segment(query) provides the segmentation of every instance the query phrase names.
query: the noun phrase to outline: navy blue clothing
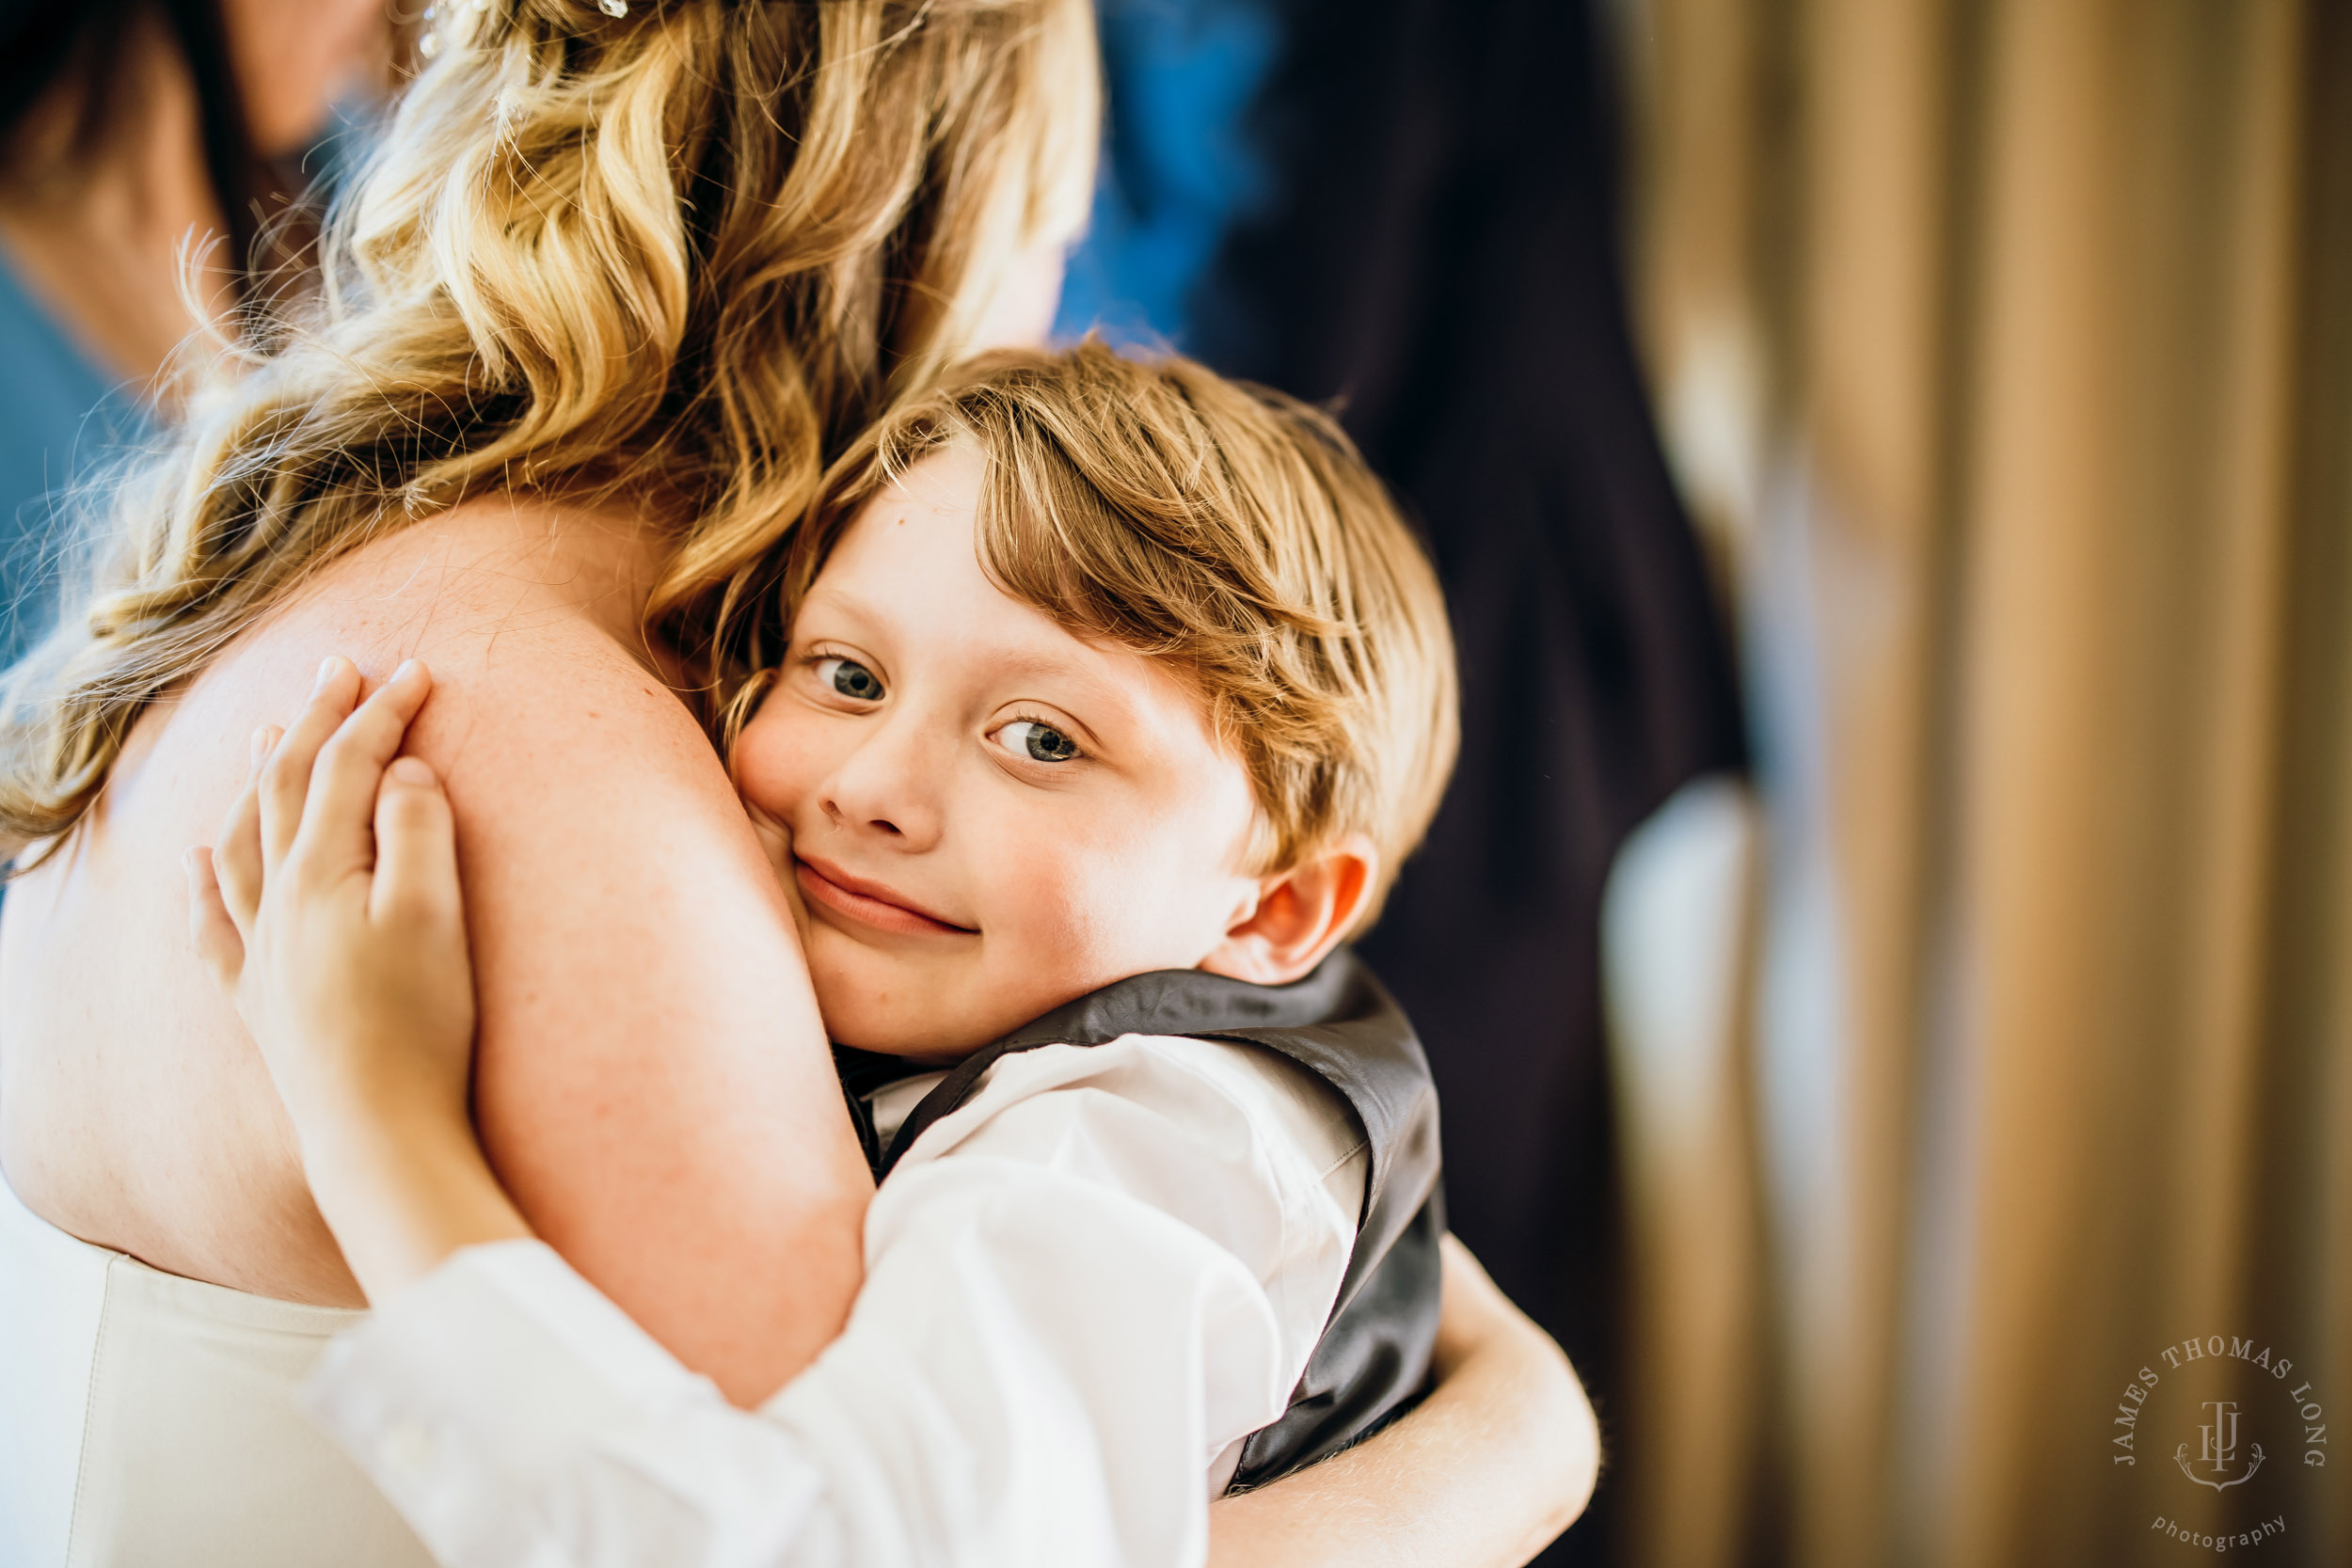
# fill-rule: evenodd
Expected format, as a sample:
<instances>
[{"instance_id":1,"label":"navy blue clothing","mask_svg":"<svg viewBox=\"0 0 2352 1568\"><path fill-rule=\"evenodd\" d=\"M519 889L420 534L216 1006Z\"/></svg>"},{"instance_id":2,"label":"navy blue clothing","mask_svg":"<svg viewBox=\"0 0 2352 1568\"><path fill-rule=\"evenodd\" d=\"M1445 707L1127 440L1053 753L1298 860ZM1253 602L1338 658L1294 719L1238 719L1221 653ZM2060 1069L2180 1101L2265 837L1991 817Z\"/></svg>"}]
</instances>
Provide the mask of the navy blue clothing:
<instances>
[{"instance_id":1,"label":"navy blue clothing","mask_svg":"<svg viewBox=\"0 0 2352 1568\"><path fill-rule=\"evenodd\" d=\"M1220 371L1339 405L1345 425L1425 531L1454 619L1464 697L1461 762L1436 824L1362 948L1420 1029L1443 1105L1449 1219L1502 1286L1566 1345L1610 1422L1621 1270L1611 1099L1599 1003L1598 913L1603 878L1629 832L1688 779L1745 765L1745 737L1729 646L1695 541L1667 478L1630 346L1615 263L1609 88L1585 0L1102 0L1112 121L1104 187L1138 210L1223 225L1213 244L1168 220L1184 245L1154 269L1128 259L1148 225L1114 227L1073 259L1073 277L1116 295L1120 276L1161 336ZM1279 40L1250 104L1233 119L1232 79L1206 92L1188 55L1126 47L1130 36L1184 37L1240 7ZM1190 91L1194 134L1248 173L1222 206L1189 194L1164 145L1184 135L1176 100ZM1604 1559L1612 1497L1605 1486L1590 1517L1541 1559L1547 1568Z\"/></svg>"}]
</instances>

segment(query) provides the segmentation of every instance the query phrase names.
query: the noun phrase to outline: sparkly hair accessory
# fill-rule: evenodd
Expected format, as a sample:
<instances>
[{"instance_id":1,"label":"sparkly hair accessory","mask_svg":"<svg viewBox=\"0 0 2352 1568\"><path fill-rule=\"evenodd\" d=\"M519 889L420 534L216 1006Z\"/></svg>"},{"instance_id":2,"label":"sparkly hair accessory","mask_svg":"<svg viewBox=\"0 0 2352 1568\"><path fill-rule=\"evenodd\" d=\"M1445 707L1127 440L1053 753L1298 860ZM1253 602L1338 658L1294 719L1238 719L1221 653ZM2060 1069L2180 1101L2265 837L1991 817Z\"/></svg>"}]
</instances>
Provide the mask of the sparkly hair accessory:
<instances>
[{"instance_id":1,"label":"sparkly hair accessory","mask_svg":"<svg viewBox=\"0 0 2352 1568\"><path fill-rule=\"evenodd\" d=\"M423 27L417 39L417 53L422 59L430 61L439 54L443 45L440 24L445 10L465 9L480 12L488 10L489 0L436 0L435 4L428 5L422 13Z\"/></svg>"},{"instance_id":2,"label":"sparkly hair accessory","mask_svg":"<svg viewBox=\"0 0 2352 1568\"><path fill-rule=\"evenodd\" d=\"M438 22L444 9L463 8L485 13L490 8L490 0L437 0L421 13L425 26L417 40L418 54L429 61L440 52L442 41ZM621 19L628 15L629 0L596 0L596 8L609 18Z\"/></svg>"}]
</instances>

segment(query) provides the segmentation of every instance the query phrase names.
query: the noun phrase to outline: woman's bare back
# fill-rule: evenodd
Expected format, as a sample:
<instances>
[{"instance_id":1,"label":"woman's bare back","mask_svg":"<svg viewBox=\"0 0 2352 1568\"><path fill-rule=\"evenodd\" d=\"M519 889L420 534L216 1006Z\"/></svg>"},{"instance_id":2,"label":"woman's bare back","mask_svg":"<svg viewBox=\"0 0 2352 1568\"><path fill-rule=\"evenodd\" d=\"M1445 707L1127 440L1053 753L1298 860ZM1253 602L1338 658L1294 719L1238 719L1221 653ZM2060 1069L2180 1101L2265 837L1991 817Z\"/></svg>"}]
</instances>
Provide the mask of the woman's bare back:
<instances>
[{"instance_id":1,"label":"woman's bare back","mask_svg":"<svg viewBox=\"0 0 2352 1568\"><path fill-rule=\"evenodd\" d=\"M411 743L447 777L458 813L482 991L477 1111L495 1162L536 1227L684 1358L741 1398L769 1392L835 1332L857 1282L857 1222L869 1189L840 1104L782 896L711 749L634 632L655 555L630 519L491 499L411 526L336 563L284 610L240 638L179 697L141 719L92 818L66 850L11 889L0 927L0 1163L24 1203L60 1228L179 1274L294 1301L356 1305L359 1295L305 1191L297 1150L259 1057L187 948L183 848L206 841L246 773L252 730L294 712L326 653L345 653L376 677L411 654L433 663L437 691Z\"/></svg>"}]
</instances>

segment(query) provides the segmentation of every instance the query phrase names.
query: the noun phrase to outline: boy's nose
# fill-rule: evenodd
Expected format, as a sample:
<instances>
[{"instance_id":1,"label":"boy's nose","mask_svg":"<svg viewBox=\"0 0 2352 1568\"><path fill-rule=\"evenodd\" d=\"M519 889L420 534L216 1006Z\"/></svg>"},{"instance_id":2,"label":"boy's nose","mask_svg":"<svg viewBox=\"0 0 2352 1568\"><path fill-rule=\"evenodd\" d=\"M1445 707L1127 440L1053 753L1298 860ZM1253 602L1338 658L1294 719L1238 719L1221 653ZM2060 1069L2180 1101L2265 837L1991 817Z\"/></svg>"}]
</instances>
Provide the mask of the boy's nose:
<instances>
[{"instance_id":1,"label":"boy's nose","mask_svg":"<svg viewBox=\"0 0 2352 1568\"><path fill-rule=\"evenodd\" d=\"M850 807L844 806L838 800L829 798L822 803L826 815L839 824L869 830L891 837L906 839L912 835L891 816L862 816ZM903 811L896 816L907 816Z\"/></svg>"},{"instance_id":2,"label":"boy's nose","mask_svg":"<svg viewBox=\"0 0 2352 1568\"><path fill-rule=\"evenodd\" d=\"M942 820L935 782L947 758L932 756L921 725L884 721L838 766L820 796L821 810L836 824L897 840L902 848L926 849L937 843Z\"/></svg>"}]
</instances>

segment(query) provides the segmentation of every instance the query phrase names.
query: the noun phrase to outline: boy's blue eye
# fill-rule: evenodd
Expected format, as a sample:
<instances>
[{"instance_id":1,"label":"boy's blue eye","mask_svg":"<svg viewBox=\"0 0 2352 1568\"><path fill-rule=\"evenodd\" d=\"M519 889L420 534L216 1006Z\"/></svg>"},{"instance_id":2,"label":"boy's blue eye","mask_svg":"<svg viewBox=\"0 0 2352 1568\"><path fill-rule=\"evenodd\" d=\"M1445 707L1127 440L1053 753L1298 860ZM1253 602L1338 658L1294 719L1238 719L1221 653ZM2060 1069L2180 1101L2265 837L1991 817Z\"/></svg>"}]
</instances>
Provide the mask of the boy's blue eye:
<instances>
[{"instance_id":1,"label":"boy's blue eye","mask_svg":"<svg viewBox=\"0 0 2352 1568\"><path fill-rule=\"evenodd\" d=\"M1016 720L1003 726L996 733L1001 744L1008 750L1025 753L1030 759L1041 762L1055 763L1074 760L1081 754L1075 743L1062 732L1035 721Z\"/></svg>"},{"instance_id":2,"label":"boy's blue eye","mask_svg":"<svg viewBox=\"0 0 2352 1568\"><path fill-rule=\"evenodd\" d=\"M884 694L883 685L871 670L855 660L839 657L826 657L817 661L816 674L821 684L841 694L861 701L879 701Z\"/></svg>"}]
</instances>

